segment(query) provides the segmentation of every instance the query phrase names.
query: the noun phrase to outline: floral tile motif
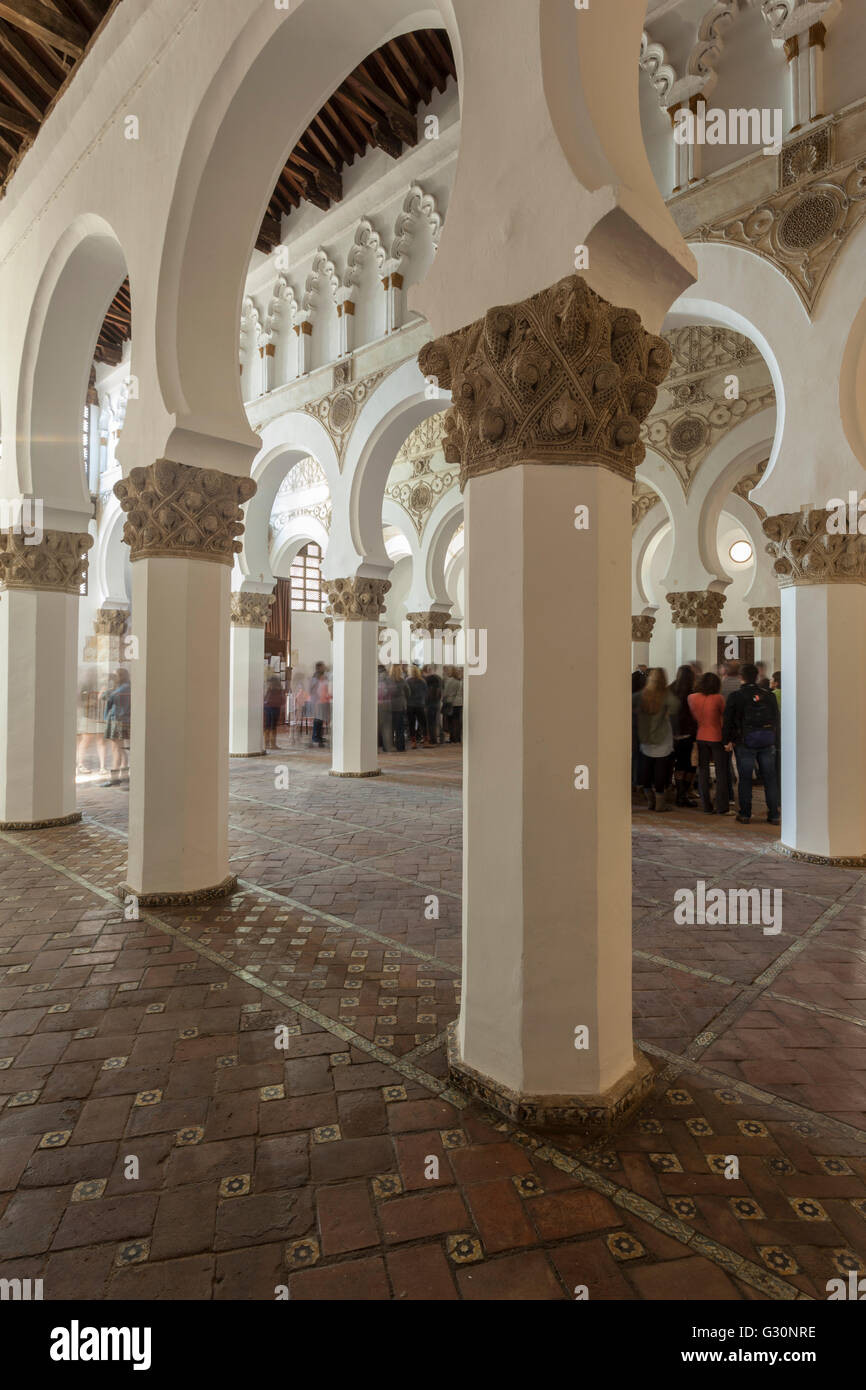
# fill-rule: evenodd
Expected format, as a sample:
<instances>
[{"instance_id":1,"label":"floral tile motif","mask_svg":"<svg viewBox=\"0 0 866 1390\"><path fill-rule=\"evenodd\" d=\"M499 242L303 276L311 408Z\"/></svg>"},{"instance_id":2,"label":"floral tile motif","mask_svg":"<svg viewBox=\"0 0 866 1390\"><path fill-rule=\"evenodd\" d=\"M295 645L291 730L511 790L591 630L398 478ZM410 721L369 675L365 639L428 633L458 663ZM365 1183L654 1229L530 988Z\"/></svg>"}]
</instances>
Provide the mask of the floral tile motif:
<instances>
[{"instance_id":1,"label":"floral tile motif","mask_svg":"<svg viewBox=\"0 0 866 1390\"><path fill-rule=\"evenodd\" d=\"M236 1054L227 1054L217 1058L216 1064L218 1068L223 1069L234 1067L238 1064L238 1058Z\"/></svg>"},{"instance_id":2,"label":"floral tile motif","mask_svg":"<svg viewBox=\"0 0 866 1390\"><path fill-rule=\"evenodd\" d=\"M65 1146L68 1142L72 1133L71 1129L63 1131L51 1131L44 1134L41 1139L38 1146L41 1149L59 1148Z\"/></svg>"},{"instance_id":3,"label":"floral tile motif","mask_svg":"<svg viewBox=\"0 0 866 1390\"><path fill-rule=\"evenodd\" d=\"M385 1027L395 1025L397 1024L398 1020L397 1015L382 1015L377 1018L377 1024Z\"/></svg>"},{"instance_id":4,"label":"floral tile motif","mask_svg":"<svg viewBox=\"0 0 866 1390\"><path fill-rule=\"evenodd\" d=\"M806 1121L791 1122L790 1128L796 1133L805 1137L815 1137L820 1133L816 1126Z\"/></svg>"},{"instance_id":5,"label":"floral tile motif","mask_svg":"<svg viewBox=\"0 0 866 1390\"><path fill-rule=\"evenodd\" d=\"M645 1119L638 1122L638 1129L640 1133L647 1134L658 1134L663 1133L663 1127L661 1123L658 1119Z\"/></svg>"},{"instance_id":6,"label":"floral tile motif","mask_svg":"<svg viewBox=\"0 0 866 1390\"><path fill-rule=\"evenodd\" d=\"M831 1176L853 1176L853 1171L847 1162L845 1162L842 1158L830 1156L824 1157L816 1156L816 1161L827 1174Z\"/></svg>"},{"instance_id":7,"label":"floral tile motif","mask_svg":"<svg viewBox=\"0 0 866 1390\"><path fill-rule=\"evenodd\" d=\"M519 1195L524 1198L529 1198L544 1195L545 1190L538 1177L533 1174L519 1174L512 1176L512 1181Z\"/></svg>"},{"instance_id":8,"label":"floral tile motif","mask_svg":"<svg viewBox=\"0 0 866 1390\"><path fill-rule=\"evenodd\" d=\"M82 1028L77 1030L73 1035L73 1040L78 1040L95 1037L97 1034L97 1029L95 1028Z\"/></svg>"},{"instance_id":9,"label":"floral tile motif","mask_svg":"<svg viewBox=\"0 0 866 1390\"><path fill-rule=\"evenodd\" d=\"M177 1147L184 1147L198 1144L203 1140L205 1132L203 1126L189 1126L177 1132L175 1143Z\"/></svg>"},{"instance_id":10,"label":"floral tile motif","mask_svg":"<svg viewBox=\"0 0 866 1390\"><path fill-rule=\"evenodd\" d=\"M262 1005L260 1001L256 1003L249 1003L241 1005L241 1013L245 1014L249 1014L261 1012Z\"/></svg>"},{"instance_id":11,"label":"floral tile motif","mask_svg":"<svg viewBox=\"0 0 866 1390\"><path fill-rule=\"evenodd\" d=\"M731 1156L723 1154L705 1154L704 1156L710 1171L723 1177L729 1165Z\"/></svg>"},{"instance_id":12,"label":"floral tile motif","mask_svg":"<svg viewBox=\"0 0 866 1390\"><path fill-rule=\"evenodd\" d=\"M792 1162L783 1156L770 1155L762 1157L762 1161L769 1171L780 1176L795 1175L796 1169Z\"/></svg>"},{"instance_id":13,"label":"floral tile motif","mask_svg":"<svg viewBox=\"0 0 866 1390\"><path fill-rule=\"evenodd\" d=\"M27 1106L36 1103L42 1091L38 1089L36 1090L27 1090L16 1093L9 1099L8 1103L9 1107Z\"/></svg>"},{"instance_id":14,"label":"floral tile motif","mask_svg":"<svg viewBox=\"0 0 866 1390\"><path fill-rule=\"evenodd\" d=\"M115 1264L122 1266L130 1266L146 1262L149 1256L150 1248L150 1239L139 1239L119 1245L115 1259Z\"/></svg>"},{"instance_id":15,"label":"floral tile motif","mask_svg":"<svg viewBox=\"0 0 866 1390\"><path fill-rule=\"evenodd\" d=\"M740 1133L748 1137L769 1137L769 1132L766 1126L762 1122L752 1119L737 1121L737 1127Z\"/></svg>"},{"instance_id":16,"label":"floral tile motif","mask_svg":"<svg viewBox=\"0 0 866 1390\"><path fill-rule=\"evenodd\" d=\"M374 1036L374 1043L378 1046L387 1049L393 1048L394 1042L394 1036L389 1034L378 1034Z\"/></svg>"},{"instance_id":17,"label":"floral tile motif","mask_svg":"<svg viewBox=\"0 0 866 1390\"><path fill-rule=\"evenodd\" d=\"M744 1102L740 1094L734 1090L727 1088L723 1088L713 1091L714 1097L721 1102L728 1105L739 1105Z\"/></svg>"},{"instance_id":18,"label":"floral tile motif","mask_svg":"<svg viewBox=\"0 0 866 1390\"><path fill-rule=\"evenodd\" d=\"M800 1219L811 1222L820 1221L829 1221L829 1216L821 1203L811 1198L788 1197L788 1201Z\"/></svg>"},{"instance_id":19,"label":"floral tile motif","mask_svg":"<svg viewBox=\"0 0 866 1390\"><path fill-rule=\"evenodd\" d=\"M74 1186L71 1198L71 1202L80 1202L96 1200L102 1197L107 1184L107 1179L82 1180Z\"/></svg>"},{"instance_id":20,"label":"floral tile motif","mask_svg":"<svg viewBox=\"0 0 866 1390\"><path fill-rule=\"evenodd\" d=\"M399 1176L395 1174L384 1174L373 1177L372 1182L373 1193L376 1199L380 1201L401 1194L403 1190L402 1182Z\"/></svg>"},{"instance_id":21,"label":"floral tile motif","mask_svg":"<svg viewBox=\"0 0 866 1390\"><path fill-rule=\"evenodd\" d=\"M682 1196L668 1197L668 1206L675 1216L683 1220L695 1220L698 1215L698 1210L696 1204L692 1198Z\"/></svg>"},{"instance_id":22,"label":"floral tile motif","mask_svg":"<svg viewBox=\"0 0 866 1390\"><path fill-rule=\"evenodd\" d=\"M682 1166L676 1155L672 1153L652 1153L648 1156L651 1164L657 1171L666 1172L682 1172Z\"/></svg>"},{"instance_id":23,"label":"floral tile motif","mask_svg":"<svg viewBox=\"0 0 866 1390\"><path fill-rule=\"evenodd\" d=\"M682 1089L671 1089L665 1092L665 1098L669 1104L680 1106L689 1106L695 1104L692 1096L686 1091Z\"/></svg>"},{"instance_id":24,"label":"floral tile motif","mask_svg":"<svg viewBox=\"0 0 866 1390\"><path fill-rule=\"evenodd\" d=\"M465 1133L462 1129L457 1128L448 1130L440 1130L440 1136L445 1150L466 1147L468 1144L468 1139Z\"/></svg>"},{"instance_id":25,"label":"floral tile motif","mask_svg":"<svg viewBox=\"0 0 866 1390\"><path fill-rule=\"evenodd\" d=\"M128 1056L119 1056L115 1057L110 1057L105 1060L102 1065L102 1070L110 1070L121 1069L126 1066L128 1060Z\"/></svg>"},{"instance_id":26,"label":"floral tile motif","mask_svg":"<svg viewBox=\"0 0 866 1390\"><path fill-rule=\"evenodd\" d=\"M860 1198L858 1199L850 1199L850 1205L857 1211L859 1215L866 1219L866 1199Z\"/></svg>"},{"instance_id":27,"label":"floral tile motif","mask_svg":"<svg viewBox=\"0 0 866 1390\"><path fill-rule=\"evenodd\" d=\"M834 1268L841 1274L845 1275L853 1271L860 1276L866 1275L866 1259L859 1257L850 1250L844 1247L831 1250L831 1257Z\"/></svg>"},{"instance_id":28,"label":"floral tile motif","mask_svg":"<svg viewBox=\"0 0 866 1390\"><path fill-rule=\"evenodd\" d=\"M312 1132L314 1141L318 1143L334 1142L342 1139L341 1131L339 1125L330 1125L314 1128Z\"/></svg>"},{"instance_id":29,"label":"floral tile motif","mask_svg":"<svg viewBox=\"0 0 866 1390\"><path fill-rule=\"evenodd\" d=\"M605 1239L608 1247L615 1259L622 1262L640 1258L646 1255L646 1250L638 1240L626 1231L619 1231L608 1235Z\"/></svg>"},{"instance_id":30,"label":"floral tile motif","mask_svg":"<svg viewBox=\"0 0 866 1390\"><path fill-rule=\"evenodd\" d=\"M800 1273L800 1267L792 1254L780 1246L775 1245L757 1246L759 1255L767 1267L774 1273L781 1276L792 1275Z\"/></svg>"},{"instance_id":31,"label":"floral tile motif","mask_svg":"<svg viewBox=\"0 0 866 1390\"><path fill-rule=\"evenodd\" d=\"M448 1237L446 1244L447 1256L456 1264L463 1265L477 1262L483 1259L483 1251L480 1241L474 1236L467 1234L456 1234Z\"/></svg>"},{"instance_id":32,"label":"floral tile motif","mask_svg":"<svg viewBox=\"0 0 866 1390\"><path fill-rule=\"evenodd\" d=\"M285 1247L285 1263L291 1269L300 1269L316 1264L320 1257L320 1248L318 1239L314 1235L295 1241Z\"/></svg>"},{"instance_id":33,"label":"floral tile motif","mask_svg":"<svg viewBox=\"0 0 866 1390\"><path fill-rule=\"evenodd\" d=\"M163 1097L163 1093L161 1089L141 1090L136 1096L134 1102L134 1106L141 1107L156 1105L162 1102Z\"/></svg>"},{"instance_id":34,"label":"floral tile motif","mask_svg":"<svg viewBox=\"0 0 866 1390\"><path fill-rule=\"evenodd\" d=\"M197 1027L188 1027L179 1031L177 1036L179 1040L191 1040L199 1036L199 1031Z\"/></svg>"},{"instance_id":35,"label":"floral tile motif","mask_svg":"<svg viewBox=\"0 0 866 1390\"><path fill-rule=\"evenodd\" d=\"M759 1204L749 1197L738 1196L729 1199L729 1205L734 1215L741 1220L765 1220L765 1214Z\"/></svg>"},{"instance_id":36,"label":"floral tile motif","mask_svg":"<svg viewBox=\"0 0 866 1390\"><path fill-rule=\"evenodd\" d=\"M219 1184L219 1196L223 1198L232 1198L250 1194L251 1187L251 1174L243 1174L226 1177Z\"/></svg>"},{"instance_id":37,"label":"floral tile motif","mask_svg":"<svg viewBox=\"0 0 866 1390\"><path fill-rule=\"evenodd\" d=\"M263 1102L280 1099L285 1099L285 1086L282 1084L274 1084L261 1087L259 1091L260 1098Z\"/></svg>"},{"instance_id":38,"label":"floral tile motif","mask_svg":"<svg viewBox=\"0 0 866 1390\"><path fill-rule=\"evenodd\" d=\"M382 1094L385 1101L390 1102L402 1101L407 1099L407 1092L405 1086L401 1085L390 1085L382 1088Z\"/></svg>"},{"instance_id":39,"label":"floral tile motif","mask_svg":"<svg viewBox=\"0 0 866 1390\"><path fill-rule=\"evenodd\" d=\"M218 992L225 991L229 985L224 981L222 982L212 983L209 987L210 992Z\"/></svg>"},{"instance_id":40,"label":"floral tile motif","mask_svg":"<svg viewBox=\"0 0 866 1390\"><path fill-rule=\"evenodd\" d=\"M47 1010L48 1014L62 1014L70 1011L71 1006L68 1004L57 1004L52 1006Z\"/></svg>"},{"instance_id":41,"label":"floral tile motif","mask_svg":"<svg viewBox=\"0 0 866 1390\"><path fill-rule=\"evenodd\" d=\"M694 1117L685 1121L686 1128L694 1137L705 1137L714 1135L714 1131L712 1127L706 1119L702 1117Z\"/></svg>"},{"instance_id":42,"label":"floral tile motif","mask_svg":"<svg viewBox=\"0 0 866 1390\"><path fill-rule=\"evenodd\" d=\"M607 1150L599 1152L582 1155L583 1160L588 1166L603 1171L619 1171L622 1166L615 1150Z\"/></svg>"},{"instance_id":43,"label":"floral tile motif","mask_svg":"<svg viewBox=\"0 0 866 1390\"><path fill-rule=\"evenodd\" d=\"M14 1060L14 1056L8 1056L0 1058L0 1070L8 1069L12 1064Z\"/></svg>"},{"instance_id":44,"label":"floral tile motif","mask_svg":"<svg viewBox=\"0 0 866 1390\"><path fill-rule=\"evenodd\" d=\"M163 1013L165 1010L165 1003L154 1003L147 1006L145 1013L149 1015L154 1015Z\"/></svg>"},{"instance_id":45,"label":"floral tile motif","mask_svg":"<svg viewBox=\"0 0 866 1390\"><path fill-rule=\"evenodd\" d=\"M336 1066L351 1065L351 1059L348 1052L331 1053L330 1062L332 1067Z\"/></svg>"}]
</instances>

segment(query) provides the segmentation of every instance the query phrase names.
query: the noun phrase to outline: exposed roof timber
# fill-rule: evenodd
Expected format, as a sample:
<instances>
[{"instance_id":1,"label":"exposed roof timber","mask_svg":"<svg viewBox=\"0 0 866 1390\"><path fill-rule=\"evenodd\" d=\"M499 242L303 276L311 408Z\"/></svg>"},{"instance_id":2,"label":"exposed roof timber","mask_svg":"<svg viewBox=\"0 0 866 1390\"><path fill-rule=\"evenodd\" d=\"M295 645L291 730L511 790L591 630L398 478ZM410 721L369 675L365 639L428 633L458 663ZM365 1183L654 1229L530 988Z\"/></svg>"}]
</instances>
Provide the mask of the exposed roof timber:
<instances>
[{"instance_id":1,"label":"exposed roof timber","mask_svg":"<svg viewBox=\"0 0 866 1390\"><path fill-rule=\"evenodd\" d=\"M58 50L76 59L81 56L91 35L88 30L65 15L37 0L0 0L0 17L10 24Z\"/></svg>"},{"instance_id":2,"label":"exposed roof timber","mask_svg":"<svg viewBox=\"0 0 866 1390\"><path fill-rule=\"evenodd\" d=\"M129 280L127 277L118 289L107 310L100 330L94 355L94 361L116 366L121 361L124 342L131 337L132 329L131 300Z\"/></svg>"},{"instance_id":3,"label":"exposed roof timber","mask_svg":"<svg viewBox=\"0 0 866 1390\"><path fill-rule=\"evenodd\" d=\"M323 105L290 154L272 195L256 246L267 253L280 241L279 219L292 209L285 206L289 188L293 189L292 207L306 200L325 211L342 197L342 170L370 148L379 147L396 160L406 147L417 144L417 113L420 102L429 103L433 90L444 91L449 79L456 78L456 69L446 30L421 30L389 41L361 62Z\"/></svg>"}]
</instances>

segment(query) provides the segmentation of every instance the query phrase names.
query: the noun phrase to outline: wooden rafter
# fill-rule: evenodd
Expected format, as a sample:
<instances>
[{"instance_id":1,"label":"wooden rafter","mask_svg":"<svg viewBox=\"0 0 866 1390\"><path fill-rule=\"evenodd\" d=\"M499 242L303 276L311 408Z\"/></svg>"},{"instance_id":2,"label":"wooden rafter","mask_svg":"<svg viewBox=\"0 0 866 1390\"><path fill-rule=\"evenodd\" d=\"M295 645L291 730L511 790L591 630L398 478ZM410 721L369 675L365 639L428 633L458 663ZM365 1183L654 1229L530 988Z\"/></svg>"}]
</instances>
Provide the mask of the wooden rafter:
<instances>
[{"instance_id":1,"label":"wooden rafter","mask_svg":"<svg viewBox=\"0 0 866 1390\"><path fill-rule=\"evenodd\" d=\"M10 24L55 49L76 59L80 58L91 35L85 27L37 0L0 0L0 17Z\"/></svg>"}]
</instances>

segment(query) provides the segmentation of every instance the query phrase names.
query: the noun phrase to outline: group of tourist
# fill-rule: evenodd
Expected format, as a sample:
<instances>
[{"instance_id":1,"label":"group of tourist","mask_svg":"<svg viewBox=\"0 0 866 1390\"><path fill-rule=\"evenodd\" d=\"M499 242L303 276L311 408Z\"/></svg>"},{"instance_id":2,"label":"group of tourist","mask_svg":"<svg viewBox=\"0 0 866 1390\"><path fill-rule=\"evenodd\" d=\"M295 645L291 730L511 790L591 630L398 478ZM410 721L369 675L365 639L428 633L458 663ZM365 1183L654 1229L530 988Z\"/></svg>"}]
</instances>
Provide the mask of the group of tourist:
<instances>
[{"instance_id":1,"label":"group of tourist","mask_svg":"<svg viewBox=\"0 0 866 1390\"><path fill-rule=\"evenodd\" d=\"M664 669L640 667L632 675L633 740L633 785L642 788L649 810L668 811L667 792L673 778L676 806L699 807L706 813L727 815L733 802L734 780L738 789L738 823L749 823L752 813L752 783L756 770L764 789L769 824L780 824L780 740L781 672L768 677L762 664L730 662L704 673L697 663L681 666L670 686ZM691 795L696 777L699 801ZM715 776L714 796L710 776L711 765Z\"/></svg>"},{"instance_id":2,"label":"group of tourist","mask_svg":"<svg viewBox=\"0 0 866 1390\"><path fill-rule=\"evenodd\" d=\"M108 778L101 786L119 786L124 772L128 775L131 695L129 672L121 666L100 681L93 671L84 673L79 686L77 737L77 776L85 777L96 771L87 766L88 754L95 753L99 763L99 775Z\"/></svg>"},{"instance_id":3,"label":"group of tourist","mask_svg":"<svg viewBox=\"0 0 866 1390\"><path fill-rule=\"evenodd\" d=\"M378 712L379 748L386 753L439 745L447 741L455 745L462 742L463 684L463 668L446 666L441 677L432 666L392 665L389 669L381 664L378 669Z\"/></svg>"}]
</instances>

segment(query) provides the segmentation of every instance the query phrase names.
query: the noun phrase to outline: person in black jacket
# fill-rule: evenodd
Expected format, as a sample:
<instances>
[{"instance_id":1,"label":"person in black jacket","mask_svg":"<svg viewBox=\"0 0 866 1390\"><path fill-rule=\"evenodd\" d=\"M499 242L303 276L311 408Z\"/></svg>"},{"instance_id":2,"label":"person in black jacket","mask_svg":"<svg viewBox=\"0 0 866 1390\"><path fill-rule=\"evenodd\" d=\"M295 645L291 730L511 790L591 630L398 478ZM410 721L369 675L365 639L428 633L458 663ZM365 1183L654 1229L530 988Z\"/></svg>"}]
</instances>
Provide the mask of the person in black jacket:
<instances>
[{"instance_id":1,"label":"person in black jacket","mask_svg":"<svg viewBox=\"0 0 866 1390\"><path fill-rule=\"evenodd\" d=\"M776 771L776 748L779 726L779 710L774 694L758 685L758 671L754 664L747 663L742 666L740 688L729 695L726 703L723 726L723 740L728 751L733 750L737 765L739 805L738 823L747 823L751 820L752 778L756 759L762 775L767 806L769 824L779 824L779 801Z\"/></svg>"}]
</instances>

